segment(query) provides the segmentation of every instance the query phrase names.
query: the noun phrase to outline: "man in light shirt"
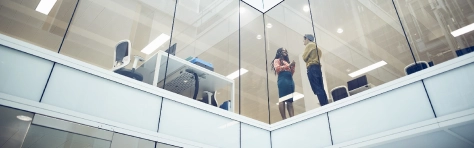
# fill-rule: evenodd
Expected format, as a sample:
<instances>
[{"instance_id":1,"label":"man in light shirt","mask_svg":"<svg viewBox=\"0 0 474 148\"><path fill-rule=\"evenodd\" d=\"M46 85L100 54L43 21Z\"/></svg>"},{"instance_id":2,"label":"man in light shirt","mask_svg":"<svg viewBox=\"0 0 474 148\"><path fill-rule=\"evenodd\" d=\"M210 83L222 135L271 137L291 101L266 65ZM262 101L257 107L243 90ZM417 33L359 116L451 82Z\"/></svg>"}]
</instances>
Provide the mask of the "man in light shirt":
<instances>
[{"instance_id":1,"label":"man in light shirt","mask_svg":"<svg viewBox=\"0 0 474 148\"><path fill-rule=\"evenodd\" d=\"M302 57L306 64L308 78L313 92L317 96L321 106L328 104L328 101L326 93L324 89L323 79L322 75L320 59L322 54L321 50L318 48L314 42L314 36L310 34L306 34L305 36L304 34L304 45L306 46Z\"/></svg>"}]
</instances>

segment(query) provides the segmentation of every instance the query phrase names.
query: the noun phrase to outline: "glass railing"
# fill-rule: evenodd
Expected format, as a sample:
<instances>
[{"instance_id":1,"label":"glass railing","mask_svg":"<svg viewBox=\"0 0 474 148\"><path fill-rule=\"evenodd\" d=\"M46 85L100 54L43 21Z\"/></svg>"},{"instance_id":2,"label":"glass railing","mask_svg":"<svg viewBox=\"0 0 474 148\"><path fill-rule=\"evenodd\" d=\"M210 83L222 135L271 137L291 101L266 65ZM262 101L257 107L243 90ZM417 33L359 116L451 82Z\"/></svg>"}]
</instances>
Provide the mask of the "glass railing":
<instances>
[{"instance_id":1,"label":"glass railing","mask_svg":"<svg viewBox=\"0 0 474 148\"><path fill-rule=\"evenodd\" d=\"M110 71L181 95L195 100L267 123L274 123L319 107L351 96L394 80L466 54L474 50L474 3L469 0L442 0L434 1L416 0L408 1L392 0L298 0L284 1L264 14L240 0L204 1L199 2L166 0L160 1L138 0L123 0L119 1L103 0L58 0L53 3L46 1L24 1L0 0L0 33L13 37L38 46L85 62Z\"/></svg>"}]
</instances>

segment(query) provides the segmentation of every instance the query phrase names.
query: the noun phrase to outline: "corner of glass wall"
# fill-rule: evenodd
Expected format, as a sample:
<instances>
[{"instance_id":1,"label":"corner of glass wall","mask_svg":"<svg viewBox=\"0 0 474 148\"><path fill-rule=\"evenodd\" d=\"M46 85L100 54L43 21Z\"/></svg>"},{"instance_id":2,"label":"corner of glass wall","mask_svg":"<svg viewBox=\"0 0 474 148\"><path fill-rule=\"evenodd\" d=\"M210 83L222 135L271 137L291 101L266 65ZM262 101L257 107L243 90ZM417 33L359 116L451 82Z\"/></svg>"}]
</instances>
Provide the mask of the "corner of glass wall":
<instances>
[{"instance_id":1,"label":"corner of glass wall","mask_svg":"<svg viewBox=\"0 0 474 148\"><path fill-rule=\"evenodd\" d=\"M239 51L238 29L239 1L232 0L212 1L178 1L176 8L170 47L168 50L158 52L160 66L158 78L158 86L175 93L194 100L230 111L234 112L238 112L237 87L239 85L236 81L239 75L238 71Z\"/></svg>"},{"instance_id":2,"label":"corner of glass wall","mask_svg":"<svg viewBox=\"0 0 474 148\"><path fill-rule=\"evenodd\" d=\"M342 0L338 1L322 0L309 0L316 37L316 46L322 50L321 62L320 62L324 87L328 95L329 102L337 101L391 81L397 79L406 75L404 68L411 63L415 62L392 3L392 1L362 1Z\"/></svg>"},{"instance_id":3,"label":"corner of glass wall","mask_svg":"<svg viewBox=\"0 0 474 148\"><path fill-rule=\"evenodd\" d=\"M43 1L36 0L26 1L4 0L0 0L0 33L5 35L52 51L57 52L65 35L66 30L73 13L73 11L77 3L77 0L58 0L54 3L50 3Z\"/></svg>"},{"instance_id":4,"label":"corner of glass wall","mask_svg":"<svg viewBox=\"0 0 474 148\"><path fill-rule=\"evenodd\" d=\"M393 0L394 3L403 26L408 40L417 64L413 63L407 64L404 71L406 75L408 75L427 68L435 66L449 60L468 54L474 50L474 20L474 2L471 0L449 0L427 1L420 0L414 1ZM387 7L395 7L387 4Z\"/></svg>"},{"instance_id":5,"label":"corner of glass wall","mask_svg":"<svg viewBox=\"0 0 474 148\"><path fill-rule=\"evenodd\" d=\"M149 1L138 1L132 0L110 1L81 0L78 4L64 42L59 53L76 59L136 80L156 86L155 70L158 51L168 50L174 12L175 1L159 1L155 2Z\"/></svg>"},{"instance_id":6,"label":"corner of glass wall","mask_svg":"<svg viewBox=\"0 0 474 148\"><path fill-rule=\"evenodd\" d=\"M269 114L267 80L267 65L266 61L265 38L264 22L263 13L241 1L240 8L240 64L241 76L239 77L240 81L240 105L241 110L240 114L247 117L266 123L269 123Z\"/></svg>"}]
</instances>

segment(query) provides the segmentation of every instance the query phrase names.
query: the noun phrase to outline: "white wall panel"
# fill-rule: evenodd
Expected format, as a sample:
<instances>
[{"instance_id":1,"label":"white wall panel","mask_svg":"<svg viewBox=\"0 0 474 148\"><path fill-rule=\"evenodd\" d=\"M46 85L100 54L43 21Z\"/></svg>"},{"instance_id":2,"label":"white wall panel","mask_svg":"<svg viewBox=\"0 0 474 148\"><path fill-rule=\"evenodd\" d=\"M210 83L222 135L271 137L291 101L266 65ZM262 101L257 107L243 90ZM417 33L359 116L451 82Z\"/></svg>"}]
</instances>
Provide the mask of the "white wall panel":
<instances>
[{"instance_id":1,"label":"white wall panel","mask_svg":"<svg viewBox=\"0 0 474 148\"><path fill-rule=\"evenodd\" d=\"M336 110L329 112L329 118L330 120L334 144L338 144L344 142L358 138L404 126L423 121L434 118L434 116L425 91L421 82L416 82L397 89L381 94Z\"/></svg>"},{"instance_id":2,"label":"white wall panel","mask_svg":"<svg viewBox=\"0 0 474 148\"><path fill-rule=\"evenodd\" d=\"M433 107L437 115L441 116L469 109L474 107L474 77L472 76L474 71L474 65L472 62L471 64L460 67L447 72L442 73L426 79L424 80L426 88L432 102Z\"/></svg>"},{"instance_id":3,"label":"white wall panel","mask_svg":"<svg viewBox=\"0 0 474 148\"><path fill-rule=\"evenodd\" d=\"M266 130L259 128L246 124L242 123L241 132L242 135L241 136L242 140L241 141L242 148L269 148L271 147L270 138L270 132Z\"/></svg>"},{"instance_id":4,"label":"white wall panel","mask_svg":"<svg viewBox=\"0 0 474 148\"><path fill-rule=\"evenodd\" d=\"M292 147L297 148L313 148L326 147L331 145L331 140L328 121L326 114L320 115L297 123L284 127L272 132L272 148L290 148Z\"/></svg>"},{"instance_id":5,"label":"white wall panel","mask_svg":"<svg viewBox=\"0 0 474 148\"><path fill-rule=\"evenodd\" d=\"M53 64L53 62L25 53L0 45L0 92L35 101L39 101L45 86Z\"/></svg>"},{"instance_id":6,"label":"white wall panel","mask_svg":"<svg viewBox=\"0 0 474 148\"><path fill-rule=\"evenodd\" d=\"M145 129L156 131L157 129L159 115L161 102L161 97L150 94L100 77L62 65L56 64L43 97L42 103L53 105L67 109L99 117Z\"/></svg>"},{"instance_id":7,"label":"white wall panel","mask_svg":"<svg viewBox=\"0 0 474 148\"><path fill-rule=\"evenodd\" d=\"M239 122L211 113L199 109L166 99L164 99L162 109L159 133L167 134L168 135L202 143L208 145L219 147L232 148L239 148L240 141L239 136Z\"/></svg>"}]
</instances>

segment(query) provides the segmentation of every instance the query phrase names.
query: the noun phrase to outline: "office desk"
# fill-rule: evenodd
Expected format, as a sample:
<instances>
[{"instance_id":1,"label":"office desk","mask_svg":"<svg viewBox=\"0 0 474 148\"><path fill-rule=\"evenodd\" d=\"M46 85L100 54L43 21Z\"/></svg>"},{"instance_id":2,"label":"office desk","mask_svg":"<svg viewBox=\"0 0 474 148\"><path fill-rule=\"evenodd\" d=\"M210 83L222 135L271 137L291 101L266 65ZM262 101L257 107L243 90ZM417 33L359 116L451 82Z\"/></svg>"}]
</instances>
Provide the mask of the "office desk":
<instances>
[{"instance_id":1,"label":"office desk","mask_svg":"<svg viewBox=\"0 0 474 148\"><path fill-rule=\"evenodd\" d=\"M231 90L229 91L231 103L231 110L233 113L235 99L234 97L235 91L234 93L235 87L234 80L228 78L215 72L209 70L194 64L190 62L175 56L171 55L169 56L168 67L167 71L165 74L166 68L166 64L168 56L168 53L162 51L158 51L156 60L157 62L156 66L156 70L158 70L158 74L156 74L153 83L154 86L157 86L158 83L164 81L165 75L170 74L179 70L186 69L191 70L196 73L200 77L199 82L200 91L206 91L213 92L222 88L231 86ZM166 82L172 81L167 78Z\"/></svg>"}]
</instances>

